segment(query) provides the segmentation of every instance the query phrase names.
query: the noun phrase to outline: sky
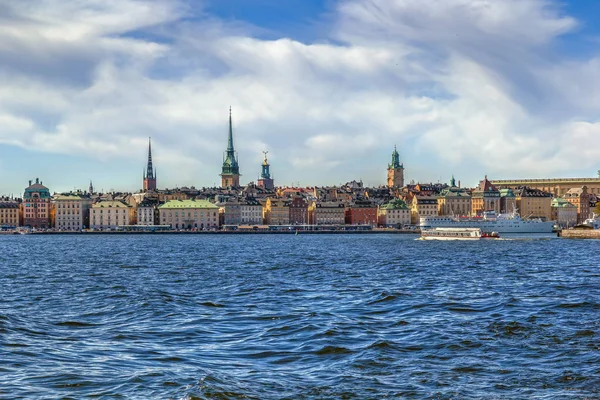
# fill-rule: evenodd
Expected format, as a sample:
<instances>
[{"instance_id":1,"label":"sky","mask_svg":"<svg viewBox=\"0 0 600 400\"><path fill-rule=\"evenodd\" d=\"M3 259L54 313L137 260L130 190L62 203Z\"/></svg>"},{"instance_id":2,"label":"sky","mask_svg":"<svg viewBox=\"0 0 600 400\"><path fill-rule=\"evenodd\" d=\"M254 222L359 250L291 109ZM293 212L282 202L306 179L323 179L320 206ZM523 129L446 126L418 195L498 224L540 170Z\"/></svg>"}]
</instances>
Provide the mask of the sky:
<instances>
[{"instance_id":1,"label":"sky","mask_svg":"<svg viewBox=\"0 0 600 400\"><path fill-rule=\"evenodd\" d=\"M486 175L491 179L562 177L595 177L600 166L600 2L591 0L77 0L0 0L0 194L20 196L30 180L38 177L53 193L87 188L91 179L97 191L140 191L150 136L159 188L217 186L227 140L229 107L233 115L234 143L238 154L242 184L258 180L264 150L268 154L275 185L338 185L356 179L371 187L386 184L386 169L396 145L404 165L406 182L448 182L453 174L465 186L474 186Z\"/></svg>"}]
</instances>

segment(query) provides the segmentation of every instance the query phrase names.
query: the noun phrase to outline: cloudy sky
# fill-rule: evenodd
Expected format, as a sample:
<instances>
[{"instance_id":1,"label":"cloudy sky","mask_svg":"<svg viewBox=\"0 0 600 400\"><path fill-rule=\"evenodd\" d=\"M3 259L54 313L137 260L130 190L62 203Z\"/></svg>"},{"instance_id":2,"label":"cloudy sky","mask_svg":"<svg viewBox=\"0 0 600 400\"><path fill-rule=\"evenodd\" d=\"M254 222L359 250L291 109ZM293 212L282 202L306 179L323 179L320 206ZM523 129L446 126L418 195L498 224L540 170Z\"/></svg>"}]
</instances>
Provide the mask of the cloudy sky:
<instances>
[{"instance_id":1,"label":"cloudy sky","mask_svg":"<svg viewBox=\"0 0 600 400\"><path fill-rule=\"evenodd\" d=\"M268 150L272 171L277 185L334 185L361 178L368 185L383 185L392 150L397 145L408 181L433 182L449 180L452 174L465 185L474 185L486 174L491 178L594 177L600 165L600 1L594 0L85 0L0 0L0 194L21 194L28 180L39 177L53 192L87 187L91 179L98 190L139 190L150 136L159 187L218 185L222 155L226 145L229 106L233 108L234 138L244 183L258 179L263 150Z\"/></svg>"}]
</instances>

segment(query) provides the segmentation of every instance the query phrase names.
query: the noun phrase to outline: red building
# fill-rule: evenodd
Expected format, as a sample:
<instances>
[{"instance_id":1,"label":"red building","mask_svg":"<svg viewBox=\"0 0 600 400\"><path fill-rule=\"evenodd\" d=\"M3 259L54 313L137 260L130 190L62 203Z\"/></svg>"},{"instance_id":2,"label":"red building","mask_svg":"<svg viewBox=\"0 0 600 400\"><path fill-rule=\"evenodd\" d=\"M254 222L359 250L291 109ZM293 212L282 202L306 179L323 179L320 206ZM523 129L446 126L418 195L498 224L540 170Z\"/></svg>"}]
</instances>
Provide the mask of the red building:
<instances>
[{"instance_id":1,"label":"red building","mask_svg":"<svg viewBox=\"0 0 600 400\"><path fill-rule=\"evenodd\" d=\"M348 205L345 210L345 223L353 225L361 225L365 224L372 225L377 225L377 205L367 200L358 200L353 203Z\"/></svg>"},{"instance_id":2,"label":"red building","mask_svg":"<svg viewBox=\"0 0 600 400\"><path fill-rule=\"evenodd\" d=\"M297 195L292 198L291 203L289 207L289 223L293 225L296 224L309 224L308 213L308 208L309 204L305 197Z\"/></svg>"}]
</instances>

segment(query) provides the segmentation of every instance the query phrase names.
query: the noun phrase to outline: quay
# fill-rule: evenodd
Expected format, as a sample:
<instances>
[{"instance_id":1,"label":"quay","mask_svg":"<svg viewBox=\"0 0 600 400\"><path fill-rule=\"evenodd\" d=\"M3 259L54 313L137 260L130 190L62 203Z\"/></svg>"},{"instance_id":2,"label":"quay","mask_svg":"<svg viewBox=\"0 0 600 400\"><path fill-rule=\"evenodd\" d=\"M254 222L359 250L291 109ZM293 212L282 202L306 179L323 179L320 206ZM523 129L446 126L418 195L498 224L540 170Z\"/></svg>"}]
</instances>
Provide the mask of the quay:
<instances>
[{"instance_id":1,"label":"quay","mask_svg":"<svg viewBox=\"0 0 600 400\"><path fill-rule=\"evenodd\" d=\"M28 233L35 235L128 235L151 234L170 234L193 235L238 235L243 234L263 235L282 234L286 235L343 234L341 235L350 234L420 234L420 230L388 229L374 229L370 230L204 230L195 231L191 230L162 230L146 231L142 230L130 231L122 230L102 231L98 230L82 231L39 231Z\"/></svg>"},{"instance_id":2,"label":"quay","mask_svg":"<svg viewBox=\"0 0 600 400\"><path fill-rule=\"evenodd\" d=\"M568 229L566 230L562 230L557 233L558 237L573 239L600 239L600 229Z\"/></svg>"}]
</instances>

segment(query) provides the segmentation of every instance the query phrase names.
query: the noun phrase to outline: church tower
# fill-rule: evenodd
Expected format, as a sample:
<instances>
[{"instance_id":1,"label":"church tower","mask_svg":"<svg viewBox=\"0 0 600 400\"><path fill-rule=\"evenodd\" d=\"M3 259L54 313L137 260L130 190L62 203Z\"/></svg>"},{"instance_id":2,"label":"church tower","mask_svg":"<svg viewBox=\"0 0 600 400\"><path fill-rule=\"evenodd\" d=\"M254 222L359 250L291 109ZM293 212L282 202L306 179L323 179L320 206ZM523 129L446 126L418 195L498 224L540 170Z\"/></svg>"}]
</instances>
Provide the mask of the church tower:
<instances>
[{"instance_id":1,"label":"church tower","mask_svg":"<svg viewBox=\"0 0 600 400\"><path fill-rule=\"evenodd\" d=\"M236 187L240 186L239 178L240 178L239 168L233 143L232 122L231 108L230 106L229 124L228 144L223 159L221 178L221 188Z\"/></svg>"},{"instance_id":2,"label":"church tower","mask_svg":"<svg viewBox=\"0 0 600 400\"><path fill-rule=\"evenodd\" d=\"M404 168L399 159L399 155L395 145L392 155L392 162L388 165L387 174L387 186L393 188L400 188L404 186Z\"/></svg>"},{"instance_id":3,"label":"church tower","mask_svg":"<svg viewBox=\"0 0 600 400\"><path fill-rule=\"evenodd\" d=\"M264 160L262 164L262 171L260 179L258 181L258 187L261 187L267 190L274 190L274 181L271 177L270 172L270 166L268 162L267 157L268 151L263 151L264 155Z\"/></svg>"},{"instance_id":4,"label":"church tower","mask_svg":"<svg viewBox=\"0 0 600 400\"><path fill-rule=\"evenodd\" d=\"M152 191L156 191L156 176L155 171L153 168L151 150L151 140L149 137L148 157L147 168L143 177L143 192Z\"/></svg>"}]
</instances>

